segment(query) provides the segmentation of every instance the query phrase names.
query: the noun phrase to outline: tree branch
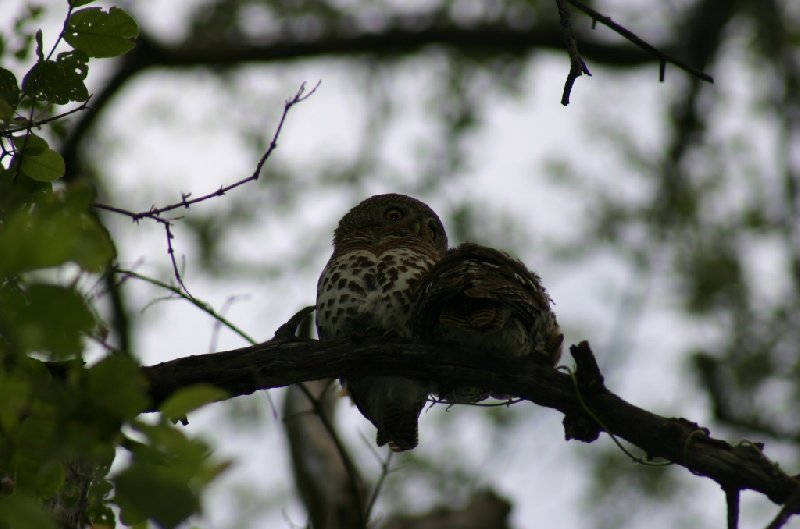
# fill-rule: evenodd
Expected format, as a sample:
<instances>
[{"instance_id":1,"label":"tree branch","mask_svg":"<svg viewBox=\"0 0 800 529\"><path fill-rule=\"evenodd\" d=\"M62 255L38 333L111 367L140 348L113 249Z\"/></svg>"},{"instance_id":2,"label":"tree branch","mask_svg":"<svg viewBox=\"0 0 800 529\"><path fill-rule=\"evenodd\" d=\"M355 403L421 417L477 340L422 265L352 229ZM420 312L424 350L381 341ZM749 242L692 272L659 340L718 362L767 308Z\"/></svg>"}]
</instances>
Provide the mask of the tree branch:
<instances>
[{"instance_id":1,"label":"tree branch","mask_svg":"<svg viewBox=\"0 0 800 529\"><path fill-rule=\"evenodd\" d=\"M561 101L561 105L568 106L572 88L576 79L584 73L591 76L591 73L580 55L571 22L570 12L565 4L565 0L556 0L561 25L564 36L565 45L570 58L570 70L566 79Z\"/></svg>"},{"instance_id":2,"label":"tree branch","mask_svg":"<svg viewBox=\"0 0 800 529\"><path fill-rule=\"evenodd\" d=\"M149 384L152 411L176 390L197 383L215 384L235 396L321 378L351 378L366 375L399 375L426 380L445 380L465 385L477 385L493 392L513 395L543 406L559 410L568 417L587 417L581 400L602 423L608 432L637 446L651 458L661 457L717 482L725 489L748 489L760 492L778 504L784 504L800 484L799 480L789 476L763 454L759 445L747 442L736 445L711 437L707 430L686 419L661 417L630 404L601 385L587 385L579 380L578 388L594 388L578 396L571 377L528 358L507 359L487 358L476 352L453 350L446 346L404 340L368 339L354 343L344 340L323 341L277 338L261 344L230 351L187 357L142 368L142 372ZM571 347L583 365L590 365L593 357L587 342Z\"/></svg>"},{"instance_id":3,"label":"tree branch","mask_svg":"<svg viewBox=\"0 0 800 529\"><path fill-rule=\"evenodd\" d=\"M598 22L606 26L643 50L653 55L659 62L659 80L663 83L666 63L671 63L703 81L710 83L714 82L713 77L681 60L659 49L646 41L631 31L619 24L609 17L598 12L588 6L577 0L565 0L591 17L594 24Z\"/></svg>"},{"instance_id":4,"label":"tree branch","mask_svg":"<svg viewBox=\"0 0 800 529\"><path fill-rule=\"evenodd\" d=\"M494 55L518 55L537 50L562 50L564 40L558 23L536 23L523 26L503 24L495 22L466 26L418 18L414 24L400 17L387 19L385 29L377 32L354 28L338 31L329 29L319 37L311 39L288 32L277 34L269 42L256 44L240 43L216 43L212 46L198 45L196 40L176 45L161 43L142 30L134 49L117 62L106 83L92 96L92 108L82 114L61 148L67 170L65 180L70 181L80 173L78 151L85 135L91 130L99 117L117 93L133 78L144 71L165 68L174 69L204 67L220 69L229 69L252 63L268 64L326 57L358 57L364 55L390 57L401 57L431 46L445 46L484 57ZM580 35L582 55L597 63L620 67L649 64L658 59L648 52L625 44L609 44L588 34ZM678 49L678 43L667 43L659 47L665 55Z\"/></svg>"}]
</instances>

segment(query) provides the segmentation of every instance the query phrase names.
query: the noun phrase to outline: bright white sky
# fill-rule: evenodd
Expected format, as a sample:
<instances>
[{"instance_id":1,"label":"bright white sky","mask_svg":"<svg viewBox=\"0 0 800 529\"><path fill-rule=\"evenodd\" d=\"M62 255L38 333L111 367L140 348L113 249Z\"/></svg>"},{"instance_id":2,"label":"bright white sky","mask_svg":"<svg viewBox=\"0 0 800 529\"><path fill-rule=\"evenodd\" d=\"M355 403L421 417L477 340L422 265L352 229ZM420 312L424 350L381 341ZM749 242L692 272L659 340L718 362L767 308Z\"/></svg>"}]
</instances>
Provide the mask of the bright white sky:
<instances>
[{"instance_id":1,"label":"bright white sky","mask_svg":"<svg viewBox=\"0 0 800 529\"><path fill-rule=\"evenodd\" d=\"M595 77L578 79L568 108L559 104L568 62L565 54L537 54L525 72L526 93L518 100L490 92L486 125L470 138L474 146L467 172L443 194L420 197L442 212L469 196L524 222L534 240L514 251L543 277L570 343L589 338L612 389L631 402L655 412L707 422L709 411L701 395L690 390L683 358L678 355L686 344L714 332L680 320L671 309L675 302L668 277L642 283L613 255L600 255L577 266L564 267L539 243L576 236L584 225L586 203L548 174L545 162L557 155L626 197L642 193L641 183L615 152L604 127L611 123L630 132L638 147L658 155L664 136L664 107L684 75L670 68L666 83L658 84L656 68L625 73L590 65ZM252 173L256 161L237 133L245 125L272 131L284 101L301 82L323 82L315 96L292 110L279 143L278 160L291 167L314 167L318 159L354 156L365 112L357 81L343 61L307 61L292 66L246 68L232 87L203 75L153 73L135 80L107 113L96 145L108 152L103 167L117 206L137 211L179 199L181 191L201 195ZM445 426L437 418L446 412L440 406L422 416L420 452L447 458L455 454L486 472L482 486L492 486L512 499L514 527L590 528L584 504L588 496L586 459L610 441L606 437L591 445L564 442L560 414L526 404L515 411L522 417L512 436L499 451L486 434L487 423L480 409L453 409ZM193 240L178 227L176 249L187 261L185 280L192 293L220 310L230 296L242 296L227 311L227 317L262 341L299 308L314 302L316 277L331 251L327 241L339 217L355 202L374 192L405 191L401 185L370 185L362 197L307 191L300 211L291 219L265 211L264 226L225 242L232 253L256 258L290 250L297 238L316 237L320 242L312 265L276 279L208 280L192 264ZM304 524L303 512L291 501L292 485L279 420L271 417L263 394L209 407L191 416L188 431L204 435L220 455L237 463L211 490L200 526L209 529L236 528L237 513L262 510L268 497L282 507L258 516L248 527L290 527ZM144 365L208 351L214 322L188 304L172 301L151 306L144 313L136 343ZM423 97L435 72L420 68L420 61L399 70L390 96L403 110L381 153L386 166L405 179L414 177L416 144L437 132L426 119ZM675 527L677 520L691 520L694 527L724 527L724 497L716 485L679 470L685 492L679 507L647 511L648 528ZM158 226L117 221L112 225L124 267L143 260L140 272L158 274L168 270L163 231ZM741 131L750 80L734 63L715 73L719 92L728 102L720 131ZM374 432L352 407L342 405L342 430L365 468L378 468L357 434L373 439ZM161 34L175 31L190 3L160 2L146 5L150 15L131 9L147 26L155 24ZM621 300L631 289L648 292L643 310L631 317L622 333L615 331ZM743 527L766 525L769 503L757 498L743 506ZM161 293L146 286L130 284L131 302L140 310ZM223 330L216 350L245 346L241 339ZM624 24L620 0L603 10ZM257 414L254 420L237 421L229 417L233 409ZM213 211L218 205L206 202L191 210ZM424 491L418 492L416 506L427 507ZM637 506L619 505L634 517ZM280 404L280 391L272 391L273 400ZM390 479L403 480L402 469ZM93 62L92 75L101 74Z\"/></svg>"}]
</instances>

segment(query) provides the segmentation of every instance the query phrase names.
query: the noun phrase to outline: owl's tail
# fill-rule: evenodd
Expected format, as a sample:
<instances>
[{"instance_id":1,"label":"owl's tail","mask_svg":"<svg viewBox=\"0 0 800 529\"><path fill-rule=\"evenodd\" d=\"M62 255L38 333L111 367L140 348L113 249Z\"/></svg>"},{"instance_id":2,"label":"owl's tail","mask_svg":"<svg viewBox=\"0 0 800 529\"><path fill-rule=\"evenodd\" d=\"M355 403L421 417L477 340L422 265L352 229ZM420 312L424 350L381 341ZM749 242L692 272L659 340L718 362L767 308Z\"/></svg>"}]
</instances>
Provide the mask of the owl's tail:
<instances>
[{"instance_id":1,"label":"owl's tail","mask_svg":"<svg viewBox=\"0 0 800 529\"><path fill-rule=\"evenodd\" d=\"M382 446L388 443L391 450L395 452L410 450L416 447L418 443L418 428L417 424L420 408L404 406L399 405L391 405L385 410L384 417L384 423L378 428L377 435L377 442L378 446Z\"/></svg>"}]
</instances>

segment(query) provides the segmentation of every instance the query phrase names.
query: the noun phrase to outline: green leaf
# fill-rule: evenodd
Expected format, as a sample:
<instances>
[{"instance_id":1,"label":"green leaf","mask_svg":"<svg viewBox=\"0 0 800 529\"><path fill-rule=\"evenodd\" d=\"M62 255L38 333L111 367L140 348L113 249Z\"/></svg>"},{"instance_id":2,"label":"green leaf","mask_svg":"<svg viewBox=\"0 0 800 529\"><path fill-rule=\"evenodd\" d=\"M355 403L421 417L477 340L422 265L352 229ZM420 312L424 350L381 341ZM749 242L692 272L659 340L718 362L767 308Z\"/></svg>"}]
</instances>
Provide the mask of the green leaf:
<instances>
[{"instance_id":1,"label":"green leaf","mask_svg":"<svg viewBox=\"0 0 800 529\"><path fill-rule=\"evenodd\" d=\"M161 405L160 410L162 414L171 419L176 419L182 417L206 404L218 401L223 400L229 397L229 393L215 386L204 384L198 384L181 389L172 395Z\"/></svg>"},{"instance_id":2,"label":"green leaf","mask_svg":"<svg viewBox=\"0 0 800 529\"><path fill-rule=\"evenodd\" d=\"M23 136L17 136L12 139L15 149L28 155L35 156L43 153L49 149L48 143L43 138L31 133Z\"/></svg>"},{"instance_id":3,"label":"green leaf","mask_svg":"<svg viewBox=\"0 0 800 529\"><path fill-rule=\"evenodd\" d=\"M55 529L53 521L50 515L45 512L41 504L33 497L16 491L14 494L7 496L0 496L0 525L17 529Z\"/></svg>"},{"instance_id":4,"label":"green leaf","mask_svg":"<svg viewBox=\"0 0 800 529\"><path fill-rule=\"evenodd\" d=\"M47 101L62 105L72 101L86 101L90 97L84 81L88 73L88 57L83 51L73 51L59 54L56 61L44 60L37 62L26 75L23 80L22 87L26 94L35 99Z\"/></svg>"},{"instance_id":5,"label":"green leaf","mask_svg":"<svg viewBox=\"0 0 800 529\"><path fill-rule=\"evenodd\" d=\"M33 180L43 182L51 182L63 176L65 168L64 161L60 154L50 148L45 140L33 134L14 137L13 142L17 150L10 169L16 170L16 166L21 163L21 172Z\"/></svg>"},{"instance_id":6,"label":"green leaf","mask_svg":"<svg viewBox=\"0 0 800 529\"><path fill-rule=\"evenodd\" d=\"M105 358L87 370L86 376L88 396L95 406L100 408L120 421L126 421L132 419L147 408L148 400L145 394L145 384L137 364L129 357L121 355L112 355Z\"/></svg>"},{"instance_id":7,"label":"green leaf","mask_svg":"<svg viewBox=\"0 0 800 529\"><path fill-rule=\"evenodd\" d=\"M12 72L4 68L0 68L0 100L6 102L12 109L16 104L19 97L19 89L16 77Z\"/></svg>"},{"instance_id":8,"label":"green leaf","mask_svg":"<svg viewBox=\"0 0 800 529\"><path fill-rule=\"evenodd\" d=\"M131 50L135 45L134 39L138 36L138 26L134 19L120 8L112 7L106 12L100 8L88 8L73 13L68 20L64 34L64 39L76 49L84 52L92 57L112 57L124 54Z\"/></svg>"},{"instance_id":9,"label":"green leaf","mask_svg":"<svg viewBox=\"0 0 800 529\"><path fill-rule=\"evenodd\" d=\"M14 115L14 108L8 103L4 99L0 99L0 122L7 122L11 120Z\"/></svg>"},{"instance_id":10,"label":"green leaf","mask_svg":"<svg viewBox=\"0 0 800 529\"><path fill-rule=\"evenodd\" d=\"M35 207L19 208L12 212L0 226L0 275L10 275L38 269L61 265L67 262L73 262L90 272L101 272L115 255L115 250L108 232L99 222L91 210L92 190L85 186L76 185L33 201Z\"/></svg>"},{"instance_id":11,"label":"green leaf","mask_svg":"<svg viewBox=\"0 0 800 529\"><path fill-rule=\"evenodd\" d=\"M200 510L200 500L182 477L161 466L142 464L134 464L114 478L116 489L115 499L121 510L120 520L127 524L137 523L147 519L152 519L165 528L173 528Z\"/></svg>"},{"instance_id":12,"label":"green leaf","mask_svg":"<svg viewBox=\"0 0 800 529\"><path fill-rule=\"evenodd\" d=\"M13 290L6 286L0 289L0 326L8 337L20 349L27 352L46 351L58 356L78 355L83 349L83 338L95 327L95 318L82 296L72 288L41 283L28 285L23 291Z\"/></svg>"},{"instance_id":13,"label":"green leaf","mask_svg":"<svg viewBox=\"0 0 800 529\"><path fill-rule=\"evenodd\" d=\"M65 172L65 163L61 155L57 152L49 148L41 153L36 155L24 154L19 154L14 157L15 161L21 159L21 165L20 167L22 174L33 180L41 182L52 182L64 176Z\"/></svg>"},{"instance_id":14,"label":"green leaf","mask_svg":"<svg viewBox=\"0 0 800 529\"><path fill-rule=\"evenodd\" d=\"M69 0L69 5L74 8L75 7L79 7L91 3L96 0Z\"/></svg>"},{"instance_id":15,"label":"green leaf","mask_svg":"<svg viewBox=\"0 0 800 529\"><path fill-rule=\"evenodd\" d=\"M24 380L20 377L4 375L6 376L0 376L0 402L4 403L0 410L0 428L4 431L10 431L16 427L26 407L29 406L29 400L31 392L31 387L27 380Z\"/></svg>"},{"instance_id":16,"label":"green leaf","mask_svg":"<svg viewBox=\"0 0 800 529\"><path fill-rule=\"evenodd\" d=\"M16 168L6 169L0 167L0 218L7 219L12 211L27 207L38 200L44 200L52 194L52 184L44 182L40 182L27 178L15 178Z\"/></svg>"},{"instance_id":17,"label":"green leaf","mask_svg":"<svg viewBox=\"0 0 800 529\"><path fill-rule=\"evenodd\" d=\"M132 450L135 460L141 463L169 466L170 470L179 474L183 480L190 483L198 490L209 483L230 466L229 461L218 461L210 457L210 449L205 443L198 439L188 438L184 432L170 424L163 423L155 424L147 424L139 420L131 421L131 426L146 437L146 443L140 443Z\"/></svg>"},{"instance_id":18,"label":"green leaf","mask_svg":"<svg viewBox=\"0 0 800 529\"><path fill-rule=\"evenodd\" d=\"M60 462L47 458L47 454L41 458L32 459L27 457L17 459L15 467L15 471L18 477L17 484L17 488L32 492L38 497L43 498L52 497L63 486L65 479L65 472L64 467ZM48 446L51 450L56 443L49 443ZM53 439L48 439L48 441L53 441Z\"/></svg>"}]
</instances>

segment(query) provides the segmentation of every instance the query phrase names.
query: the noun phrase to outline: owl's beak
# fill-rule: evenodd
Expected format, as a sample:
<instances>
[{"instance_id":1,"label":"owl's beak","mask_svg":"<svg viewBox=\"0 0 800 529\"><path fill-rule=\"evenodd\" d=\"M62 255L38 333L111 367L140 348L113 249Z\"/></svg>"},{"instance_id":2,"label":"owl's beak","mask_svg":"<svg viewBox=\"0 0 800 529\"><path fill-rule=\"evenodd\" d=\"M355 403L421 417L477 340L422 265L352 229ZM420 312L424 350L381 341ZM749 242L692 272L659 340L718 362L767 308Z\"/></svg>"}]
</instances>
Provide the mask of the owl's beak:
<instances>
[{"instance_id":1,"label":"owl's beak","mask_svg":"<svg viewBox=\"0 0 800 529\"><path fill-rule=\"evenodd\" d=\"M420 221L406 222L402 221L395 224L376 228L371 231L371 236L374 242L380 242L383 238L385 236L389 234L397 234L401 235L411 233L417 236L419 236L422 231L422 224Z\"/></svg>"}]
</instances>

